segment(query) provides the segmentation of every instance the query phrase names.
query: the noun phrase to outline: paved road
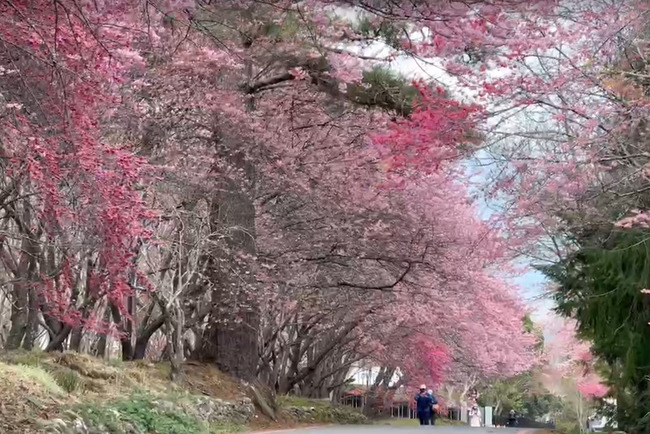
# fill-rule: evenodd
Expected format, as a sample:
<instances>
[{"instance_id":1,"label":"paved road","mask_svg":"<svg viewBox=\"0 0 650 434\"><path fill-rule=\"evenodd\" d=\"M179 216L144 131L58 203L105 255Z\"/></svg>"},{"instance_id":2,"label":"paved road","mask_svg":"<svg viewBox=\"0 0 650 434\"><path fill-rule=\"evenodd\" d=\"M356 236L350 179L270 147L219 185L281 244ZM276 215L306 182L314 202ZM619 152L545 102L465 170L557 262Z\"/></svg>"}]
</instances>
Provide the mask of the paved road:
<instances>
[{"instance_id":1,"label":"paved road","mask_svg":"<svg viewBox=\"0 0 650 434\"><path fill-rule=\"evenodd\" d=\"M402 426L380 425L374 425L370 426L338 426L324 427L304 428L288 431L292 434L416 434L420 433L439 434L528 434L533 434L535 430L525 430L513 428L473 428L466 426Z\"/></svg>"}]
</instances>

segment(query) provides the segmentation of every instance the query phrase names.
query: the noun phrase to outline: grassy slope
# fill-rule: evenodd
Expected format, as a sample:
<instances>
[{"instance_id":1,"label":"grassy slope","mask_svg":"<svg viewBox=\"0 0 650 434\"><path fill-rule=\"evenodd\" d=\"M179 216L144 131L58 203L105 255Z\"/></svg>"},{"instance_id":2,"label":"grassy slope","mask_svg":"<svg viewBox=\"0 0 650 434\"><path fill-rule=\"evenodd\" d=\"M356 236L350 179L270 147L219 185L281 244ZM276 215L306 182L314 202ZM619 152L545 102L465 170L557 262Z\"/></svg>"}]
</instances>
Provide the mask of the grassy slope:
<instances>
[{"instance_id":1,"label":"grassy slope","mask_svg":"<svg viewBox=\"0 0 650 434\"><path fill-rule=\"evenodd\" d=\"M161 423L169 425L159 432L175 432L174 425L190 427L182 433L211 433L240 430L244 428L225 423L220 426L203 426L196 420L189 420L187 415L180 411L161 412L155 409L153 400L159 399L185 405L191 402L190 398L205 395L228 400L240 398L246 396L239 383L211 367L187 364L183 381L179 385L168 382L169 370L167 364L154 364L142 362L124 363L115 361L108 363L83 355L73 353L47 354L40 352L4 354L0 360L0 432L17 433L45 432L44 421L56 423L56 419L69 420L81 415L85 419L96 420L119 432L121 421L114 420L117 413L129 415L125 419L134 419L132 424L154 429Z\"/></svg>"},{"instance_id":2,"label":"grassy slope","mask_svg":"<svg viewBox=\"0 0 650 434\"><path fill-rule=\"evenodd\" d=\"M0 355L0 433L17 433L26 434L47 432L44 425L56 432L57 418L67 421L68 425L78 418L106 427L107 431L96 432L121 432L134 426L142 432L185 434L214 434L247 430L277 429L317 423L351 422L356 417L350 418L351 409L332 407L326 402L282 397L279 401L281 408L316 407L316 411L299 420L290 413L281 412L277 421L272 421L258 412L247 427L230 422L208 423L198 421L193 415L197 399L208 397L236 402L249 393L240 382L222 373L212 366L188 363L184 367L183 379L177 384L169 382L169 367L167 363L128 362L115 361L107 362L77 353L47 354L40 352L20 352Z\"/></svg>"}]
</instances>

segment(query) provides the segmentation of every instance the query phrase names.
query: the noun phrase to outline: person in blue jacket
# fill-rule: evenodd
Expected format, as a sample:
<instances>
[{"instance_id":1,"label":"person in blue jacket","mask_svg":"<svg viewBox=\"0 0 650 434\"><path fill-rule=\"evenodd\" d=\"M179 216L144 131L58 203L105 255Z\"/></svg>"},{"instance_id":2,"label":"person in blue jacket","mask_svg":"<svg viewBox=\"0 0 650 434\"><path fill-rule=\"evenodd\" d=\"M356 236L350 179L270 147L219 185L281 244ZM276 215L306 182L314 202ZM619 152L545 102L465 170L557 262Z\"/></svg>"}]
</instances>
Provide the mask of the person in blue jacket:
<instances>
[{"instance_id":1,"label":"person in blue jacket","mask_svg":"<svg viewBox=\"0 0 650 434\"><path fill-rule=\"evenodd\" d=\"M432 400L430 415L430 419L431 425L435 425L435 416L436 416L434 407L438 404L438 402L431 389L429 389L427 393L428 393Z\"/></svg>"},{"instance_id":2,"label":"person in blue jacket","mask_svg":"<svg viewBox=\"0 0 650 434\"><path fill-rule=\"evenodd\" d=\"M419 393L415 395L415 399L417 406L417 415L421 425L429 425L431 417L431 413L433 402L432 396L427 393L426 389L426 385L422 384L420 387Z\"/></svg>"}]
</instances>

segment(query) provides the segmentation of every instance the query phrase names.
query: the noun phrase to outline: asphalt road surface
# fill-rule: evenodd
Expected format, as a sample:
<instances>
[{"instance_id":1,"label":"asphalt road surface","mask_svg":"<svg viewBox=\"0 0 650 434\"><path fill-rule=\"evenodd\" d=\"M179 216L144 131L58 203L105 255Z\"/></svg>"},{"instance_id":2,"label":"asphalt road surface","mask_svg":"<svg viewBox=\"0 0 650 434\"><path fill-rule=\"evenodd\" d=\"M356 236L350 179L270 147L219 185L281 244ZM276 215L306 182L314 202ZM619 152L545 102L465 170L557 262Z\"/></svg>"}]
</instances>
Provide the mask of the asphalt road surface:
<instances>
[{"instance_id":1,"label":"asphalt road surface","mask_svg":"<svg viewBox=\"0 0 650 434\"><path fill-rule=\"evenodd\" d=\"M528 430L513 428L474 428L467 426L402 426L380 425L374 425L370 426L336 426L303 428L287 431L293 434L416 434L418 433L443 434L534 434L535 430Z\"/></svg>"}]
</instances>

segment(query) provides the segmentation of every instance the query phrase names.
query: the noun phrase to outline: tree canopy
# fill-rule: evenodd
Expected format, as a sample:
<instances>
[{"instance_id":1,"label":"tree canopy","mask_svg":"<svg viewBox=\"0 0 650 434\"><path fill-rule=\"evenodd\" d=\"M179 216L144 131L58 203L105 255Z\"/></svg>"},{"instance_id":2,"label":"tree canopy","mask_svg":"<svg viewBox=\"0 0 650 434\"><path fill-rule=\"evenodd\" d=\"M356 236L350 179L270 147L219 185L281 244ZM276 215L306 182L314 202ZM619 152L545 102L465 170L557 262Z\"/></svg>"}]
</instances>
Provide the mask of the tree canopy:
<instances>
[{"instance_id":1,"label":"tree canopy","mask_svg":"<svg viewBox=\"0 0 650 434\"><path fill-rule=\"evenodd\" d=\"M476 382L516 377L542 362L543 341L529 320L531 314L510 278L518 272L512 261L525 254L557 263L542 269L560 284L556 298L560 314L576 319L580 336L594 341L594 354L609 364L609 381L624 409L627 396L645 400L645 385L630 393L631 380L644 378L646 329L644 232L647 227L646 71L647 2L639 0L441 2L437 1L273 0L26 1L7 0L0 3L0 268L3 281L0 316L8 331L0 335L6 349L42 347L49 351L68 349L106 355L117 340L123 360L167 357L178 374L184 359L201 360L246 379L257 379L279 393L297 392L308 397L340 396L351 368L362 361L382 367L372 390L382 397L394 372L401 372L400 384L441 383L466 389ZM394 69L397 58L444 71L448 82L423 74L414 78ZM502 208L493 217L483 218L478 197ZM482 170L480 190L466 168L471 161ZM621 421L640 417L644 401L623 415ZM523 116L524 124L505 125L516 116ZM615 228L638 228L624 234Z\"/></svg>"}]
</instances>

